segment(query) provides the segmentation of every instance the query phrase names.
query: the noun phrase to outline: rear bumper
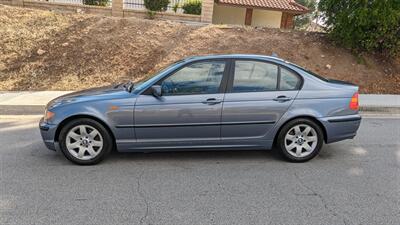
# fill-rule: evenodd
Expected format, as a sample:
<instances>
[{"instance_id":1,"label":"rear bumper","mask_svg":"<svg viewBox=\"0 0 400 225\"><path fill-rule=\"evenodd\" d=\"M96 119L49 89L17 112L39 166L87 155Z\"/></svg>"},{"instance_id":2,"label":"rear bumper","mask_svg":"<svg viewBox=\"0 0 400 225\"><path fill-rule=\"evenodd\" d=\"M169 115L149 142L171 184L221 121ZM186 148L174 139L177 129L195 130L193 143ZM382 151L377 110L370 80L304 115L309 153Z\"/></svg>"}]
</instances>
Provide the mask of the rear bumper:
<instances>
[{"instance_id":1,"label":"rear bumper","mask_svg":"<svg viewBox=\"0 0 400 225\"><path fill-rule=\"evenodd\" d=\"M349 115L345 116L341 116L329 117L319 118L320 122L324 125L326 132L327 137L326 138L326 143L331 143L347 139L351 139L355 137L361 123L361 119L362 119L360 115Z\"/></svg>"},{"instance_id":2,"label":"rear bumper","mask_svg":"<svg viewBox=\"0 0 400 225\"><path fill-rule=\"evenodd\" d=\"M57 126L58 125L50 124L46 123L42 117L39 123L39 127L42 138L47 148L51 150L57 151L59 148L58 142L55 142L55 137Z\"/></svg>"}]
</instances>

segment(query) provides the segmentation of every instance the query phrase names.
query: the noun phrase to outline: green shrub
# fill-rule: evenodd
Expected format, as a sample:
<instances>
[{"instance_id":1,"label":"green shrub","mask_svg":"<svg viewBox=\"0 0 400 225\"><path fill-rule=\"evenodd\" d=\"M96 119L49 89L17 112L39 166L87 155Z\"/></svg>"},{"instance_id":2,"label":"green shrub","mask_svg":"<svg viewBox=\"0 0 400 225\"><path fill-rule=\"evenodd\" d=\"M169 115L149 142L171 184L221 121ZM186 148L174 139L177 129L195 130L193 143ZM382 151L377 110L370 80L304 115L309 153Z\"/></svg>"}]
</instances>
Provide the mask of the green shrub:
<instances>
[{"instance_id":1,"label":"green shrub","mask_svg":"<svg viewBox=\"0 0 400 225\"><path fill-rule=\"evenodd\" d=\"M326 20L327 30L332 38L338 43L358 51L373 51L387 54L391 56L399 54L400 50L400 0L320 0L319 8Z\"/></svg>"},{"instance_id":2,"label":"green shrub","mask_svg":"<svg viewBox=\"0 0 400 225\"><path fill-rule=\"evenodd\" d=\"M183 12L186 14L190 14L199 15L201 14L202 2L199 0L190 0L186 2L182 5Z\"/></svg>"},{"instance_id":3,"label":"green shrub","mask_svg":"<svg viewBox=\"0 0 400 225\"><path fill-rule=\"evenodd\" d=\"M109 0L83 0L83 4L86 5L102 6L107 6L109 2Z\"/></svg>"},{"instance_id":4,"label":"green shrub","mask_svg":"<svg viewBox=\"0 0 400 225\"><path fill-rule=\"evenodd\" d=\"M169 3L169 0L144 0L144 4L147 10L155 12L160 11L166 11Z\"/></svg>"}]
</instances>

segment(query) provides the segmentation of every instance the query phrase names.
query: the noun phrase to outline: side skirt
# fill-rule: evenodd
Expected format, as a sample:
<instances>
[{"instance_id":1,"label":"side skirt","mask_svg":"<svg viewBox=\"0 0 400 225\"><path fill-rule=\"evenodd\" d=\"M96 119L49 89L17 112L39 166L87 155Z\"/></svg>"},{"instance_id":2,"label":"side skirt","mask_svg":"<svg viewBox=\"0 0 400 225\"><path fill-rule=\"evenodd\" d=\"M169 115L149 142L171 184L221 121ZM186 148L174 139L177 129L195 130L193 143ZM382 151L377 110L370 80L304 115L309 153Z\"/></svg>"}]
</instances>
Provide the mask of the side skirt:
<instances>
[{"instance_id":1,"label":"side skirt","mask_svg":"<svg viewBox=\"0 0 400 225\"><path fill-rule=\"evenodd\" d=\"M273 141L247 140L231 140L227 141L219 141L195 142L174 142L162 143L158 142L146 143L137 143L139 142L131 143L126 143L128 142L120 143L117 142L117 150L120 152L152 152L175 151L184 151L188 150L192 151L219 150L266 150L272 148Z\"/></svg>"}]
</instances>

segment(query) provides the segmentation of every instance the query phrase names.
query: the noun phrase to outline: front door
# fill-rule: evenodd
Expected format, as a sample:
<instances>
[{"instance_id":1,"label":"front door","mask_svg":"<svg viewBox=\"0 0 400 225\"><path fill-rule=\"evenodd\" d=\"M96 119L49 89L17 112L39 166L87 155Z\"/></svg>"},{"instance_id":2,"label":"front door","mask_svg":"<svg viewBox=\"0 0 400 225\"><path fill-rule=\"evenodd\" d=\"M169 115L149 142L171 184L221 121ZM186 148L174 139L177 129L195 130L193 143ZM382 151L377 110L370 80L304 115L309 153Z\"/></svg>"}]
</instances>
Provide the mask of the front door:
<instances>
[{"instance_id":1,"label":"front door","mask_svg":"<svg viewBox=\"0 0 400 225\"><path fill-rule=\"evenodd\" d=\"M233 68L233 75L230 80L223 104L221 135L222 140L246 139L250 141L259 138L266 141L273 137L268 136L269 132L288 109L297 95L301 81L299 76L286 69L282 68L278 65L271 63L262 61L240 60L235 60Z\"/></svg>"},{"instance_id":2,"label":"front door","mask_svg":"<svg viewBox=\"0 0 400 225\"><path fill-rule=\"evenodd\" d=\"M177 142L182 143L187 146L193 145L194 146L211 141L219 141L220 137L220 127L224 84L225 70L227 64L225 61L218 60L214 61L203 61L191 63L182 67L156 84L161 85L162 97L155 97L149 94L144 94L140 95L136 103L134 117L137 142L150 142L154 147L161 146L176 145Z\"/></svg>"}]
</instances>

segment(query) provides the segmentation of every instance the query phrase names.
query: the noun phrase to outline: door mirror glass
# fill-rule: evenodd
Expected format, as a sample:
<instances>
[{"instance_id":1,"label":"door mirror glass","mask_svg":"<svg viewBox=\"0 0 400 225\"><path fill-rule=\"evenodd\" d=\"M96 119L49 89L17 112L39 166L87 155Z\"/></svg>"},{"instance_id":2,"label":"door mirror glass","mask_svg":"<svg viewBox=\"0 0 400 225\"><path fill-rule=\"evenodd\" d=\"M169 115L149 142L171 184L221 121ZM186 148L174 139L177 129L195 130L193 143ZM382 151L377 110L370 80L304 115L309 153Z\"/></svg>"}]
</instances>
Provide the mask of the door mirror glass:
<instances>
[{"instance_id":1,"label":"door mirror glass","mask_svg":"<svg viewBox=\"0 0 400 225\"><path fill-rule=\"evenodd\" d=\"M161 97L162 95L162 90L160 85L153 85L151 88L152 94L156 97Z\"/></svg>"}]
</instances>

